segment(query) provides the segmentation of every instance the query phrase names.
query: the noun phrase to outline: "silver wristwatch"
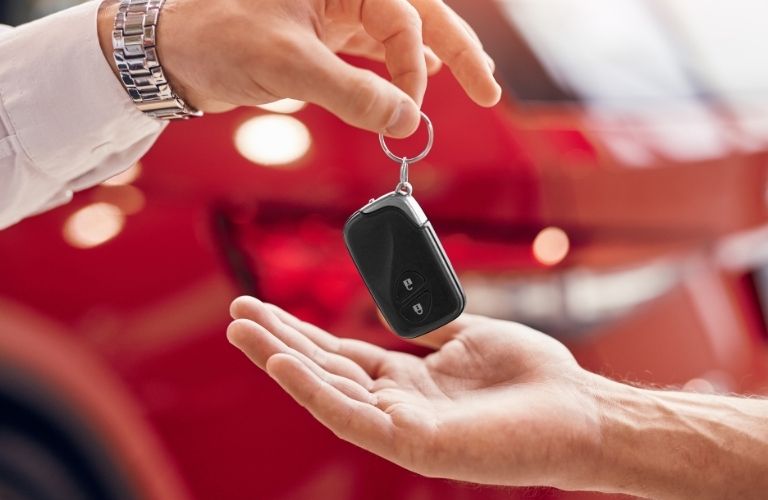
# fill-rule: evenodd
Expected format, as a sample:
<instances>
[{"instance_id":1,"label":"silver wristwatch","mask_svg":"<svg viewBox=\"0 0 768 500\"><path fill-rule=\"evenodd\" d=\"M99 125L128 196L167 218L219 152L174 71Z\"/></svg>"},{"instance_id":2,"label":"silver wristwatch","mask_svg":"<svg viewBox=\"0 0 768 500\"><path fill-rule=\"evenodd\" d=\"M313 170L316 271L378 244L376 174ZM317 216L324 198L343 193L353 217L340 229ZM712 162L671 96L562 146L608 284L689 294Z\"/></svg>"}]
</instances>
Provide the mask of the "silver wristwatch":
<instances>
[{"instance_id":1,"label":"silver wristwatch","mask_svg":"<svg viewBox=\"0 0 768 500\"><path fill-rule=\"evenodd\" d=\"M158 19L165 0L121 0L113 32L113 42L114 56L122 83L138 108L145 113L159 119L171 120L202 116L203 113L190 107L172 91L158 59L156 43Z\"/></svg>"}]
</instances>

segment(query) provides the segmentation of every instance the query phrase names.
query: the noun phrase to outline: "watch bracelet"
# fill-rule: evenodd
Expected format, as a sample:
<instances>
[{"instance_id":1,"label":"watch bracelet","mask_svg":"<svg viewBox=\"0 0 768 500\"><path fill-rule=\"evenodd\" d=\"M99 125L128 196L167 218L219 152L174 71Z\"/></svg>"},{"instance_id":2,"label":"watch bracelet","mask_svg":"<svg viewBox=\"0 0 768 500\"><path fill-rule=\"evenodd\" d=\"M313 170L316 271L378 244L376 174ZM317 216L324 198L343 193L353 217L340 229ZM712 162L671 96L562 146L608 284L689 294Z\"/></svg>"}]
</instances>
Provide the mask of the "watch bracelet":
<instances>
[{"instance_id":1,"label":"watch bracelet","mask_svg":"<svg viewBox=\"0 0 768 500\"><path fill-rule=\"evenodd\" d=\"M175 94L166 78L158 57L157 44L157 25L165 0L121 0L115 20L112 36L114 56L122 84L138 108L145 113L158 119L171 120L202 116L203 113L188 106L181 97Z\"/></svg>"}]
</instances>

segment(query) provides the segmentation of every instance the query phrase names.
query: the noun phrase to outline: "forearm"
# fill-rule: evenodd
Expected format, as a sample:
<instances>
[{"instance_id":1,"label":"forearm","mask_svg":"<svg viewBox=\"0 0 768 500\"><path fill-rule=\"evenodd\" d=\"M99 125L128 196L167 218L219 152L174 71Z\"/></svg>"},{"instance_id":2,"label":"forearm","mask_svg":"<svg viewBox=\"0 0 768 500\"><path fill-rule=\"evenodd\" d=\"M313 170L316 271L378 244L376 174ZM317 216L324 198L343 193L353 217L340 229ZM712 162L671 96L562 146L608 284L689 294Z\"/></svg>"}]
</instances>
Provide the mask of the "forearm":
<instances>
[{"instance_id":1,"label":"forearm","mask_svg":"<svg viewBox=\"0 0 768 500\"><path fill-rule=\"evenodd\" d=\"M127 168L145 153L164 127L161 122L145 116L136 108L105 61L97 34L96 3L88 2L79 6L0 34L0 193L0 230L32 214L68 201L74 192L101 182Z\"/></svg>"},{"instance_id":2,"label":"forearm","mask_svg":"<svg viewBox=\"0 0 768 500\"><path fill-rule=\"evenodd\" d=\"M677 392L639 389L602 379L596 385L595 393L601 412L601 435L594 489L631 494L649 498L680 499L765 498L768 491L768 401Z\"/></svg>"}]
</instances>

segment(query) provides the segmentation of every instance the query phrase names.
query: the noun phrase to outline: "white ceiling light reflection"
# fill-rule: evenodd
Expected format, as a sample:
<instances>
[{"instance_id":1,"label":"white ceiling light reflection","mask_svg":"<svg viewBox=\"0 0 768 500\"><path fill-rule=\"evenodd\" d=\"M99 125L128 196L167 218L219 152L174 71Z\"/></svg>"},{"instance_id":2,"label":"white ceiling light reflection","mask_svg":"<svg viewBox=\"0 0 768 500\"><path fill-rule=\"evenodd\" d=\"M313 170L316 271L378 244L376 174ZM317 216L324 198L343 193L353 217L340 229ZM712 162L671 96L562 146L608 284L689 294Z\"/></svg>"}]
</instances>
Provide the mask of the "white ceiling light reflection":
<instances>
[{"instance_id":1,"label":"white ceiling light reflection","mask_svg":"<svg viewBox=\"0 0 768 500\"><path fill-rule=\"evenodd\" d=\"M568 236L562 229L554 227L549 227L542 230L535 239L533 245L533 251L535 259L546 266L553 266L558 264L564 260L570 251L570 242Z\"/></svg>"},{"instance_id":2,"label":"white ceiling light reflection","mask_svg":"<svg viewBox=\"0 0 768 500\"><path fill-rule=\"evenodd\" d=\"M100 202L109 204L118 208L126 215L134 215L142 211L146 204L146 199L142 191L131 185L114 186L100 187L93 191L91 197L94 202Z\"/></svg>"},{"instance_id":3,"label":"white ceiling light reflection","mask_svg":"<svg viewBox=\"0 0 768 500\"><path fill-rule=\"evenodd\" d=\"M269 166L281 166L289 164L303 157L308 151L312 142L310 132L302 122L290 116L276 115L265 115L253 118L242 124L238 129L235 135L235 145L239 153L252 162Z\"/></svg>"},{"instance_id":4,"label":"white ceiling light reflection","mask_svg":"<svg viewBox=\"0 0 768 500\"><path fill-rule=\"evenodd\" d=\"M109 179L102 184L112 186L121 186L133 183L140 175L142 170L142 166L140 162L138 162L125 171Z\"/></svg>"},{"instance_id":5,"label":"white ceiling light reflection","mask_svg":"<svg viewBox=\"0 0 768 500\"><path fill-rule=\"evenodd\" d=\"M91 248L101 245L115 238L122 230L125 224L125 217L122 211L116 206L106 203L96 203L85 207L72 214L66 222L63 229L63 238L74 247L84 249Z\"/></svg>"},{"instance_id":6,"label":"white ceiling light reflection","mask_svg":"<svg viewBox=\"0 0 768 500\"><path fill-rule=\"evenodd\" d=\"M303 109L307 103L303 101L291 99L283 99L274 102L260 105L258 107L263 110L275 113L290 114L295 113Z\"/></svg>"}]
</instances>

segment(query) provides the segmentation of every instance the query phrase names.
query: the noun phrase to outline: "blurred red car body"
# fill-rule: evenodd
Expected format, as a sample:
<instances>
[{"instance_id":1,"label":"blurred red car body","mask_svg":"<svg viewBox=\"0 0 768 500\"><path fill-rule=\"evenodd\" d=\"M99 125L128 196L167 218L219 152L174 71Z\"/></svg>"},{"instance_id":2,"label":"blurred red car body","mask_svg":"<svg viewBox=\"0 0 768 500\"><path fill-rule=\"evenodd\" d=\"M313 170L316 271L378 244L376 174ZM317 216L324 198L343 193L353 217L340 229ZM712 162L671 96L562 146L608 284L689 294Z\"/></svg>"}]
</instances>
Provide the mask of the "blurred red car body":
<instances>
[{"instance_id":1,"label":"blurred red car body","mask_svg":"<svg viewBox=\"0 0 768 500\"><path fill-rule=\"evenodd\" d=\"M0 232L0 400L4 407L0 433L0 490L40 498L53 491L89 498L238 499L364 499L589 498L593 496L544 489L512 491L421 478L336 439L225 341L229 302L241 293L253 293L337 334L371 341L389 348L421 352L381 328L373 304L344 249L340 231L347 216L372 198L395 188L398 167L384 158L374 135L351 128L314 106L293 115L311 130L311 151L287 168L266 168L246 161L232 145L239 125L265 111L247 109L171 126L143 161L142 175L130 185L99 187L77 195L73 203ZM749 251L764 241L768 155L764 147L747 152L732 148L711 159L684 161L653 153L642 168L629 167L606 143L607 134L626 136L635 145L642 142L641 125L623 123L608 130L596 126L583 106L574 103L522 104L511 96L493 111L474 108L445 70L432 81L424 108L436 126L437 140L430 158L411 169L415 193L433 222L467 288L470 310L526 321L565 341L585 367L627 381L731 392L764 393L768 374L761 274L764 262ZM63 227L77 210L103 201L126 212L126 225L115 239L91 249L74 248L62 235ZM543 265L531 246L544 227L561 227L571 240L568 256L554 266ZM481 27L494 24L490 8L470 11ZM725 113L716 116L719 125L736 133L739 124ZM420 135L397 148L418 150ZM603 308L608 295L624 300Z\"/></svg>"}]
</instances>

